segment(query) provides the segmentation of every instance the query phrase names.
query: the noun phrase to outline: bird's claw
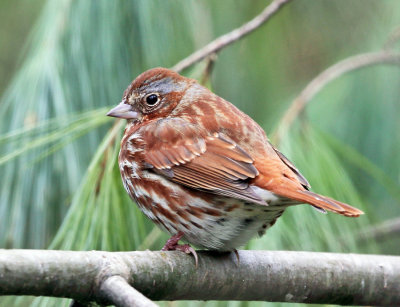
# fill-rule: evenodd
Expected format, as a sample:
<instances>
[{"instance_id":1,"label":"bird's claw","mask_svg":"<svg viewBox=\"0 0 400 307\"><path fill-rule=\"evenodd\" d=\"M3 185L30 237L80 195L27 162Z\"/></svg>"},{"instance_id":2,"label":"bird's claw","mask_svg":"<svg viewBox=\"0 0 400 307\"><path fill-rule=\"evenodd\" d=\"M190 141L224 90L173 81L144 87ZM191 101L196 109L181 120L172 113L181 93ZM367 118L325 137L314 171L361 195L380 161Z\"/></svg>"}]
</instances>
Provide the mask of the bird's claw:
<instances>
[{"instance_id":1,"label":"bird's claw","mask_svg":"<svg viewBox=\"0 0 400 307\"><path fill-rule=\"evenodd\" d=\"M198 265L198 257L196 252L189 244L185 244L183 245L176 245L176 246L175 250L179 250L186 253L187 254L192 254L195 259L195 266L197 269Z\"/></svg>"},{"instance_id":2,"label":"bird's claw","mask_svg":"<svg viewBox=\"0 0 400 307\"><path fill-rule=\"evenodd\" d=\"M179 231L179 233L173 236L169 239L167 241L163 248L161 250L163 251L178 250L183 252L187 254L192 254L195 259L195 263L196 269L198 266L198 257L196 252L189 244L185 244L181 245L177 242L183 237L183 233Z\"/></svg>"}]
</instances>

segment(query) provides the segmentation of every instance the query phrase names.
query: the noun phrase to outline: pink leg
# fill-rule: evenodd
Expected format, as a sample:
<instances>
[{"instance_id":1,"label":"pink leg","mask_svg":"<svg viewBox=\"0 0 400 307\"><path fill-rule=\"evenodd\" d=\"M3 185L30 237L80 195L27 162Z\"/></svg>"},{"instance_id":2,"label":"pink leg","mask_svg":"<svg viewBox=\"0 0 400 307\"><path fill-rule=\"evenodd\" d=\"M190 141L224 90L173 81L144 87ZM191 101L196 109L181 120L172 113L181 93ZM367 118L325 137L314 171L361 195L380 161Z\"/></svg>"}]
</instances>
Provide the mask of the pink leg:
<instances>
[{"instance_id":1,"label":"pink leg","mask_svg":"<svg viewBox=\"0 0 400 307\"><path fill-rule=\"evenodd\" d=\"M192 254L194 256L195 260L195 265L197 268L198 264L198 258L197 254L193 248L188 244L181 245L177 242L184 236L183 232L178 232L177 234L168 239L166 243L162 249L162 251L174 250L178 250L184 252L188 254Z\"/></svg>"}]
</instances>

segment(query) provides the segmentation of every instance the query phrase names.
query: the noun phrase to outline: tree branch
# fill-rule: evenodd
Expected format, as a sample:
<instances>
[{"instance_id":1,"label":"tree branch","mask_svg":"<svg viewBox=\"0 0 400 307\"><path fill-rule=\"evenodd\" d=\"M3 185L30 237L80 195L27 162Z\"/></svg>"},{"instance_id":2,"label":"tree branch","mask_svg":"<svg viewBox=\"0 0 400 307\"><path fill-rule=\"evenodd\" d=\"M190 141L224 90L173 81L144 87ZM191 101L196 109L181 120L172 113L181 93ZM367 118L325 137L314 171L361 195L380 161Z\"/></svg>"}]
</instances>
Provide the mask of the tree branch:
<instances>
[{"instance_id":1,"label":"tree branch","mask_svg":"<svg viewBox=\"0 0 400 307\"><path fill-rule=\"evenodd\" d=\"M205 46L179 62L171 68L177 72L180 72L185 69L197 62L231 44L247 35L259 27L266 22L284 5L293 0L273 0L260 14L251 20L240 27L229 32L219 37Z\"/></svg>"},{"instance_id":2,"label":"tree branch","mask_svg":"<svg viewBox=\"0 0 400 307\"><path fill-rule=\"evenodd\" d=\"M400 233L400 217L398 217L388 220L387 220L379 224L360 231L358 235L359 239L365 241L371 240L372 239L377 240L381 240L387 238L392 238L395 234L399 235Z\"/></svg>"},{"instance_id":3,"label":"tree branch","mask_svg":"<svg viewBox=\"0 0 400 307\"><path fill-rule=\"evenodd\" d=\"M368 255L276 251L240 251L240 264L238 265L234 254L219 254L207 252L199 252L199 267L195 268L193 257L180 252L102 252L98 251L82 252L43 250L0 250L0 295L38 295L73 298L79 301L94 301L105 304L110 303L120 306L128 306L129 302L141 302L142 306L154 306L144 297L128 286L125 282L153 300L245 300L357 305L400 305L400 257Z\"/></svg>"},{"instance_id":4,"label":"tree branch","mask_svg":"<svg viewBox=\"0 0 400 307\"><path fill-rule=\"evenodd\" d=\"M360 54L341 61L330 67L321 73L308 84L303 90L294 100L281 119L278 125L278 129L273 138L275 144L279 143L285 133L287 132L294 121L304 110L308 102L324 87L330 82L334 80L348 72L362 68L379 64L400 64L400 53L389 51L379 51L370 53Z\"/></svg>"},{"instance_id":5,"label":"tree branch","mask_svg":"<svg viewBox=\"0 0 400 307\"><path fill-rule=\"evenodd\" d=\"M113 302L116 306L127 307L137 306L138 307L157 307L157 305L147 298L145 296L129 285L127 281L123 277L115 275L106 279L102 284L99 291L103 294L104 301Z\"/></svg>"}]
</instances>

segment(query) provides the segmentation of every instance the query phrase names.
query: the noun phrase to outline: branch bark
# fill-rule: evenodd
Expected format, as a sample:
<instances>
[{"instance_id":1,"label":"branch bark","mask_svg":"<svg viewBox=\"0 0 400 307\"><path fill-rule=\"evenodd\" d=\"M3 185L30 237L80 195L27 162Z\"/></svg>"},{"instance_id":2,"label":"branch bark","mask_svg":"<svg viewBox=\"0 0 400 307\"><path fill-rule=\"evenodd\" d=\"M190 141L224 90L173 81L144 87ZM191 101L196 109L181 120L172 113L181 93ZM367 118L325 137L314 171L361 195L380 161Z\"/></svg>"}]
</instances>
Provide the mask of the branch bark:
<instances>
[{"instance_id":1,"label":"branch bark","mask_svg":"<svg viewBox=\"0 0 400 307\"><path fill-rule=\"evenodd\" d=\"M147 299L130 288L127 284L153 300L244 300L330 304L363 305L400 305L400 257L386 256L280 251L240 251L240 265L234 254L219 254L207 252L199 252L199 267L195 268L193 257L180 252L103 252L97 251L83 252L40 250L0 250L0 295L37 295L74 298L79 301L92 301L119 306L128 306L133 301L140 302L141 306L154 306ZM116 295L116 287L120 290L122 294Z\"/></svg>"},{"instance_id":2,"label":"branch bark","mask_svg":"<svg viewBox=\"0 0 400 307\"><path fill-rule=\"evenodd\" d=\"M180 72L188 67L214 53L242 38L258 28L270 19L282 6L293 0L273 0L260 14L251 20L240 27L229 32L219 37L181 61L170 69Z\"/></svg>"},{"instance_id":3,"label":"branch bark","mask_svg":"<svg viewBox=\"0 0 400 307\"><path fill-rule=\"evenodd\" d=\"M135 289L129 285L127 281L123 277L115 275L106 279L102 284L100 288L100 293L103 297L105 301L113 302L116 306L127 307L137 306L150 307L157 307L157 305Z\"/></svg>"}]
</instances>

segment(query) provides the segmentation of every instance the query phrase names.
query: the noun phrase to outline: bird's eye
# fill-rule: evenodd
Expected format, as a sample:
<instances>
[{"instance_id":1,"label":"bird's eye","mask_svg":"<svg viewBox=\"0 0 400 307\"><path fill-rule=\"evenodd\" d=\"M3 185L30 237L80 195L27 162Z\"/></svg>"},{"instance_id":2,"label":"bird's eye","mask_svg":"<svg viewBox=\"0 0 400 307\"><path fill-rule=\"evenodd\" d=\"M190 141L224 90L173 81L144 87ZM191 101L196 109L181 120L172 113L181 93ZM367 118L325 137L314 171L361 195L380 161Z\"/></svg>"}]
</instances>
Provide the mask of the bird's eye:
<instances>
[{"instance_id":1,"label":"bird's eye","mask_svg":"<svg viewBox=\"0 0 400 307\"><path fill-rule=\"evenodd\" d=\"M157 94L151 94L146 97L146 104L149 106L154 106L159 100L159 98Z\"/></svg>"}]
</instances>

